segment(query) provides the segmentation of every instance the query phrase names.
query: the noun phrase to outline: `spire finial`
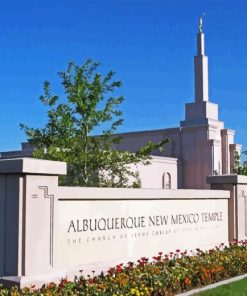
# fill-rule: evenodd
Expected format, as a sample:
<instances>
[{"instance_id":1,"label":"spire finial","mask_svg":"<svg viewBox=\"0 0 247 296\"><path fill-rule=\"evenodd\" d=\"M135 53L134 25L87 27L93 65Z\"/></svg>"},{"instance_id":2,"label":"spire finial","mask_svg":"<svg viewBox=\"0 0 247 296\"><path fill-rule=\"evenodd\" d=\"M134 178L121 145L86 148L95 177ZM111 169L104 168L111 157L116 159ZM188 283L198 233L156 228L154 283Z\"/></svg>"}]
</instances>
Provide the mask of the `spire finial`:
<instances>
[{"instance_id":1,"label":"spire finial","mask_svg":"<svg viewBox=\"0 0 247 296\"><path fill-rule=\"evenodd\" d=\"M202 31L203 23L203 18L206 14L207 13L203 13L199 18L199 26L198 24L199 33L200 33L204 32Z\"/></svg>"},{"instance_id":2,"label":"spire finial","mask_svg":"<svg viewBox=\"0 0 247 296\"><path fill-rule=\"evenodd\" d=\"M200 15L199 22L199 31L197 34L197 56L195 56L194 64L195 66L195 101L198 102L208 101L209 100L208 95L208 60L206 55L205 54L204 34L202 31L203 17L205 14L204 12L201 17Z\"/></svg>"}]
</instances>

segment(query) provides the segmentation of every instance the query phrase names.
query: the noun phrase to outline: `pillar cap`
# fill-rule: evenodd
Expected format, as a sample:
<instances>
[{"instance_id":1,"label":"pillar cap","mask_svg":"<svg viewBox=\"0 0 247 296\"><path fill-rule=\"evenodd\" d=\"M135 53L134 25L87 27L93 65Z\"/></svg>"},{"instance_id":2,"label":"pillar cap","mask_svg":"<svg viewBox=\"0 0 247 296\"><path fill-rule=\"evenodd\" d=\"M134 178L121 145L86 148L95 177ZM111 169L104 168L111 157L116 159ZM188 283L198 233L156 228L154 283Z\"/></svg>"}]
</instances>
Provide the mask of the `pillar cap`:
<instances>
[{"instance_id":1,"label":"pillar cap","mask_svg":"<svg viewBox=\"0 0 247 296\"><path fill-rule=\"evenodd\" d=\"M13 158L11 159L6 159L0 160L0 174L27 174L50 175L66 175L67 173L67 166L66 162L55 161L39 159L29 158Z\"/></svg>"},{"instance_id":2,"label":"pillar cap","mask_svg":"<svg viewBox=\"0 0 247 296\"><path fill-rule=\"evenodd\" d=\"M247 184L247 176L234 174L230 174L232 175L224 175L208 176L207 179L207 183L210 184Z\"/></svg>"}]
</instances>

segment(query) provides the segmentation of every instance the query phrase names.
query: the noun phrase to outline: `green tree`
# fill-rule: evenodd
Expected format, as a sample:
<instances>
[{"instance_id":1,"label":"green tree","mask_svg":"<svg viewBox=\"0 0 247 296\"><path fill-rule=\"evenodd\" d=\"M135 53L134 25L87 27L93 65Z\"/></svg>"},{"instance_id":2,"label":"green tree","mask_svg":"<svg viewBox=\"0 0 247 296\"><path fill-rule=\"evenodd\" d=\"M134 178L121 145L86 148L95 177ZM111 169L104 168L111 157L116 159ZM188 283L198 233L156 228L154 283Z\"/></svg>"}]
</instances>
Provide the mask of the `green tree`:
<instances>
[{"instance_id":1,"label":"green tree","mask_svg":"<svg viewBox=\"0 0 247 296\"><path fill-rule=\"evenodd\" d=\"M162 149L163 145L170 141L167 139L158 143L149 142L143 147L134 153L113 149L122 139L118 136L114 135L115 131L123 122L122 113L119 108L124 99L123 96L113 96L113 93L123 84L119 81L113 80L114 72L111 71L104 76L96 72L99 64L88 59L82 66L75 65L74 63L70 63L66 72L58 72L64 91L64 96L60 97L56 95L52 95L49 81L44 81L44 93L40 98L41 103L47 107L47 122L44 128L31 128L21 123L21 127L25 132L30 142L34 147L34 157L38 158L54 160L66 161L68 165L68 175L59 181L62 184L67 184L77 186L88 186L137 187L141 184L137 174L130 170L129 164L134 164L141 163L148 164L150 159L150 153L155 149ZM101 136L93 136L96 127L104 127Z\"/></svg>"},{"instance_id":2,"label":"green tree","mask_svg":"<svg viewBox=\"0 0 247 296\"><path fill-rule=\"evenodd\" d=\"M235 163L236 169L233 171L239 175L243 175L247 176L247 168L246 164L242 165L241 166L240 155L237 151L235 154ZM243 151L242 153L246 155L247 155L247 151Z\"/></svg>"}]
</instances>

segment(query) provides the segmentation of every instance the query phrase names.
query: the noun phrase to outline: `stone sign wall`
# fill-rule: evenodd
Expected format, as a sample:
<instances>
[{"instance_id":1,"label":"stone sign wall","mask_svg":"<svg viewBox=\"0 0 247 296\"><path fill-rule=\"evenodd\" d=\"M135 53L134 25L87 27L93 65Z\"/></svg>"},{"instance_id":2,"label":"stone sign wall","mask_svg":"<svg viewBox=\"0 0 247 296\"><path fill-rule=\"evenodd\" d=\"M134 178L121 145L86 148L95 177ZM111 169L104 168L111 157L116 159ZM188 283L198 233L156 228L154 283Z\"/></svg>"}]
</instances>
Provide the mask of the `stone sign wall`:
<instances>
[{"instance_id":1,"label":"stone sign wall","mask_svg":"<svg viewBox=\"0 0 247 296\"><path fill-rule=\"evenodd\" d=\"M228 243L228 200L230 195L229 191L213 190L178 190L144 189L86 188L58 187L58 175L66 173L66 163L24 158L26 159L0 160L0 276L2 282L23 286L59 280L63 277L74 277L82 268L85 272L105 270L114 264L135 260L143 256L150 257L155 256L159 252L169 252L177 249L188 250L199 248L210 248L221 243Z\"/></svg>"},{"instance_id":2,"label":"stone sign wall","mask_svg":"<svg viewBox=\"0 0 247 296\"><path fill-rule=\"evenodd\" d=\"M198 198L186 200L182 200L176 199L176 192L174 192L174 199L152 200L120 200L117 198L113 200L95 200L72 199L65 200L61 198L58 201L58 209L57 250L55 250L57 265L62 268L75 266L79 263L84 264L88 264L93 262L102 263L113 260L119 262L138 259L142 256L152 257L160 252L169 252L178 249L185 250L200 248L213 247L222 242L226 243L228 240L228 216L227 200L204 199ZM152 196L152 190L148 193ZM73 188L71 191L73 197Z\"/></svg>"}]
</instances>

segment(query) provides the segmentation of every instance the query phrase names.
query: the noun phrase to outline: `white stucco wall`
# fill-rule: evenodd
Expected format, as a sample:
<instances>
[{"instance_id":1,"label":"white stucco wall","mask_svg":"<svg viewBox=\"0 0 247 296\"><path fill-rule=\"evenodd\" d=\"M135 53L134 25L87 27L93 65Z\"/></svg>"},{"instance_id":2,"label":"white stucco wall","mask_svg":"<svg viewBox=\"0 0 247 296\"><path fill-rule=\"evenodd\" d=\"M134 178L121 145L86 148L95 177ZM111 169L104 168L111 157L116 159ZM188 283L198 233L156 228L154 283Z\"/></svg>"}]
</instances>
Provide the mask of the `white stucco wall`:
<instances>
[{"instance_id":1,"label":"white stucco wall","mask_svg":"<svg viewBox=\"0 0 247 296\"><path fill-rule=\"evenodd\" d=\"M153 156L151 161L149 165L138 164L139 165L131 165L131 167L134 171L138 171L141 181L141 188L165 189L165 183L168 184L168 173L170 176L170 189L177 189L177 183L178 179L177 174L177 166L178 162L177 158L176 158Z\"/></svg>"}]
</instances>

